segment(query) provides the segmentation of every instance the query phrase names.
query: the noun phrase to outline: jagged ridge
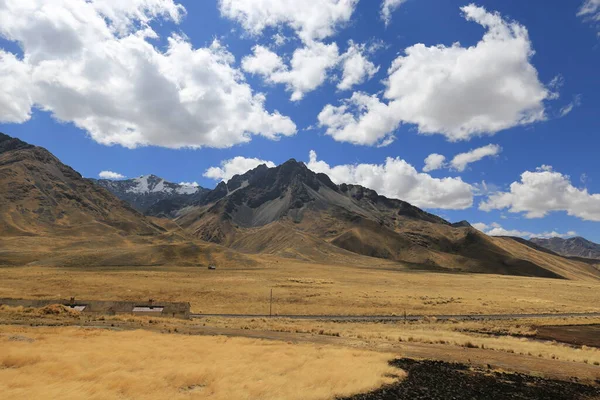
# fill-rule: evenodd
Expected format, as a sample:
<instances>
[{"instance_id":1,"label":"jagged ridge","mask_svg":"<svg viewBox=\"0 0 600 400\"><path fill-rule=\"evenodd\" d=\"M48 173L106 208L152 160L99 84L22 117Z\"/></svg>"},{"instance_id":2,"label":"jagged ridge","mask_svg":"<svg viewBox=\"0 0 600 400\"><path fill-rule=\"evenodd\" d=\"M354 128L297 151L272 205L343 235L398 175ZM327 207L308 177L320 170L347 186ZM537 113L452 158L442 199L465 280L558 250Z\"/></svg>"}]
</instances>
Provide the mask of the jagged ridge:
<instances>
[{"instance_id":1,"label":"jagged ridge","mask_svg":"<svg viewBox=\"0 0 600 400\"><path fill-rule=\"evenodd\" d=\"M532 242L547 249L564 256L573 257L579 257L583 258L596 259L600 260L600 244L595 243L581 237L576 237L565 239L556 237L548 239L536 238L531 239Z\"/></svg>"},{"instance_id":2,"label":"jagged ridge","mask_svg":"<svg viewBox=\"0 0 600 400\"><path fill-rule=\"evenodd\" d=\"M355 185L336 185L326 175L314 173L303 164L292 159L274 169L263 165L220 184L200 202L179 212L176 222L197 237L242 251L274 254L326 262L344 257L340 250L366 256L399 261L422 269L534 276L553 278L574 277L581 266L593 280L599 272L591 267L550 255L540 258L537 251L517 242L492 238L476 230L466 220L453 224L400 200L386 198L369 189ZM306 242L319 251L308 250Z\"/></svg>"}]
</instances>

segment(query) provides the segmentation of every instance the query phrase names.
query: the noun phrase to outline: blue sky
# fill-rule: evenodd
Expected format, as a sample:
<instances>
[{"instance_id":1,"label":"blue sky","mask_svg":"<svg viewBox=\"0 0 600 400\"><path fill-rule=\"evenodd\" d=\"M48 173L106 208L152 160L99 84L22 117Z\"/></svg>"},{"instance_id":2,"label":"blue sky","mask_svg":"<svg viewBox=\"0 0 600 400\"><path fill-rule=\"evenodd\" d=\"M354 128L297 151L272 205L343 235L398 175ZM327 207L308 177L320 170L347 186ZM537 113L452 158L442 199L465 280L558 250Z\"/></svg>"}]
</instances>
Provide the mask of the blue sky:
<instances>
[{"instance_id":1,"label":"blue sky","mask_svg":"<svg viewBox=\"0 0 600 400\"><path fill-rule=\"evenodd\" d=\"M57 0L52 6L40 0L27 9L16 0L8 0L0 8L0 71L0 131L46 148L87 177L97 177L101 171L114 171L129 178L152 173L174 182L196 182L205 187L215 187L220 175L205 176L207 171L237 157L282 163L290 158L308 162L311 149L318 155L313 169L332 174L335 180L353 180L391 196L405 199L453 221L467 219L490 233L537 234L555 232L564 235L572 232L600 242L600 173L598 168L600 87L600 52L597 19L600 15L599 1L479 1L467 10L468 1L440 0L398 0L387 25L380 15L384 1L350 0L313 0L299 6L282 0L275 9L259 10L255 0L193 1L156 0L123 2L122 10L106 1ZM346 90L339 89L352 40L356 51L372 68ZM304 63L330 62L330 68L322 68L323 80L309 70L296 70L291 59L300 50L320 51L326 48L331 52L325 58L306 58ZM451 161L454 156L494 144L497 155L465 158L473 161L457 168ZM423 172L425 157L434 153L447 157L441 168ZM214 73L237 74L233 82L216 80ZM421 56L404 51L423 43ZM358 106L373 119L363 119L352 105ZM140 31L150 28L155 32L140 39ZM388 69L401 58L402 63L394 72ZM290 100L295 91L301 91L302 99ZM267 50L259 58L255 45ZM352 104L353 93L365 96ZM176 34L177 50L168 40ZM185 119L178 103L185 100ZM269 68L267 61L277 59L276 66ZM255 60L254 69L242 60ZM112 52L109 42L121 46ZM285 40L278 46L274 35ZM367 107L365 98L376 99ZM350 116L360 124L347 123ZM124 42L137 34L137 41Z\"/></svg>"}]
</instances>

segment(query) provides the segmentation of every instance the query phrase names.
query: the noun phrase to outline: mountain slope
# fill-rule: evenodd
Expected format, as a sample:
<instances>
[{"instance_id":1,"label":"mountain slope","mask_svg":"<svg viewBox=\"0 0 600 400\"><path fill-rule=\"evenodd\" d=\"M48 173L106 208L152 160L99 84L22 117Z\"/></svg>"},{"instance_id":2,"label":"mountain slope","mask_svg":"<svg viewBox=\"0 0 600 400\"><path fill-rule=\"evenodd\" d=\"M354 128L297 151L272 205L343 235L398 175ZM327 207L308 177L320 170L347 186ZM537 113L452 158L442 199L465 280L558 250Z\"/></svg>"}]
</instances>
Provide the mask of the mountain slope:
<instances>
[{"instance_id":1,"label":"mountain slope","mask_svg":"<svg viewBox=\"0 0 600 400\"><path fill-rule=\"evenodd\" d=\"M250 267L256 264L255 260L228 249L208 243L203 243L190 237L171 221L156 219L157 223L141 214L111 193L62 163L48 151L0 133L0 266L31 265L83 267L154 266L168 265L196 266L216 263L220 266L239 265Z\"/></svg>"},{"instance_id":2,"label":"mountain slope","mask_svg":"<svg viewBox=\"0 0 600 400\"><path fill-rule=\"evenodd\" d=\"M34 235L47 233L70 234L114 233L151 235L161 232L160 228L144 218L126 203L119 200L107 191L93 184L71 168L61 163L58 159L45 149L33 146L0 133L0 235Z\"/></svg>"},{"instance_id":3,"label":"mountain slope","mask_svg":"<svg viewBox=\"0 0 600 400\"><path fill-rule=\"evenodd\" d=\"M552 238L548 239L534 238L530 240L536 244L561 255L569 257L579 257L600 260L600 245L580 237L576 237L567 239L559 238Z\"/></svg>"},{"instance_id":4,"label":"mountain slope","mask_svg":"<svg viewBox=\"0 0 600 400\"><path fill-rule=\"evenodd\" d=\"M0 234L3 244L0 254L0 265L36 264L41 265L106 266L133 265L202 265L215 260L226 265L255 265L254 256L243 255L238 252L285 257L331 265L338 264L372 266L382 265L376 258L389 260L387 265L425 270L486 273L572 279L597 280L600 273L594 265L564 258L549 251L543 252L510 238L491 238L475 230L466 222L454 224L402 201L386 198L369 189L353 185L335 185L326 175L313 173L304 164L291 160L275 168L260 167L221 183L212 191L199 194L201 189L189 196L198 196L191 204L187 198L179 203L172 197L159 200L150 208L162 207L175 217L173 221L147 218L106 190L62 163L46 150L0 134ZM177 187L171 187L159 177L147 176L135 182L138 194L177 192Z\"/></svg>"},{"instance_id":5,"label":"mountain slope","mask_svg":"<svg viewBox=\"0 0 600 400\"><path fill-rule=\"evenodd\" d=\"M577 264L555 255L535 258L536 250L516 242L508 246L474 229L466 221L452 225L445 220L402 201L384 197L371 190L355 185L335 185L326 175L313 173L304 164L291 160L275 168L268 168L264 165L219 184L199 205L184 208L177 213L176 222L196 237L250 253L265 253L320 262L332 262L351 254L393 260L420 269L547 277L551 278L576 277ZM596 270L582 264L584 278L599 276Z\"/></svg>"},{"instance_id":6,"label":"mountain slope","mask_svg":"<svg viewBox=\"0 0 600 400\"><path fill-rule=\"evenodd\" d=\"M577 280L597 280L600 272L597 265L589 260L580 260L563 257L546 249L538 250L528 241L522 238L504 237L493 237L493 241L499 246L516 258L522 259L538 265L543 265L546 269L562 276L568 279Z\"/></svg>"},{"instance_id":7,"label":"mountain slope","mask_svg":"<svg viewBox=\"0 0 600 400\"><path fill-rule=\"evenodd\" d=\"M147 175L138 178L118 181L102 179L92 181L108 190L120 199L125 201L138 211L153 216L168 216L175 210L182 208L189 204L199 202L210 190L197 186L172 183L154 175Z\"/></svg>"}]
</instances>

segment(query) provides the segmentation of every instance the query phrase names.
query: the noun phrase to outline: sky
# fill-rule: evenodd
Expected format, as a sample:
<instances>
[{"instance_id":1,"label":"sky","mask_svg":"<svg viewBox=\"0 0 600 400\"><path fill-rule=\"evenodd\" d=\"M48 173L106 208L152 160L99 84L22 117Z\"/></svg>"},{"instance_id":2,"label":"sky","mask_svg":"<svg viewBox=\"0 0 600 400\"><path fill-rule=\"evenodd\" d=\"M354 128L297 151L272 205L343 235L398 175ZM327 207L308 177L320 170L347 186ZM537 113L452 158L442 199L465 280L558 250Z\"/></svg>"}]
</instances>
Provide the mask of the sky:
<instances>
[{"instance_id":1,"label":"sky","mask_svg":"<svg viewBox=\"0 0 600 400\"><path fill-rule=\"evenodd\" d=\"M389 197L399 198L453 221L467 220L488 234L529 237L582 236L600 243L600 174L598 156L600 141L600 0L481 0L474 3L452 0L179 0L0 0L0 131L47 149L86 177L121 179L153 174L173 182L188 182L211 188L220 181L264 163L274 166L294 157L316 172L328 173L334 182L361 184Z\"/></svg>"}]
</instances>

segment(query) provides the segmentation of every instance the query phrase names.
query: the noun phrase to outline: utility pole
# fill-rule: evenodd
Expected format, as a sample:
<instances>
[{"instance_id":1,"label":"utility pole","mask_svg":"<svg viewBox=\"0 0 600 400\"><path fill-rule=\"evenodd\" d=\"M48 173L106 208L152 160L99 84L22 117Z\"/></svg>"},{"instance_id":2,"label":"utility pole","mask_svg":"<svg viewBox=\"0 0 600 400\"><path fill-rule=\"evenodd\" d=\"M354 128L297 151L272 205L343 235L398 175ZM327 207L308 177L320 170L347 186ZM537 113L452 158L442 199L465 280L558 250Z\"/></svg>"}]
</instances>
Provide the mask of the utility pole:
<instances>
[{"instance_id":1,"label":"utility pole","mask_svg":"<svg viewBox=\"0 0 600 400\"><path fill-rule=\"evenodd\" d=\"M271 289L270 292L270 305L269 316L272 317L272 310L273 294L273 289Z\"/></svg>"}]
</instances>

